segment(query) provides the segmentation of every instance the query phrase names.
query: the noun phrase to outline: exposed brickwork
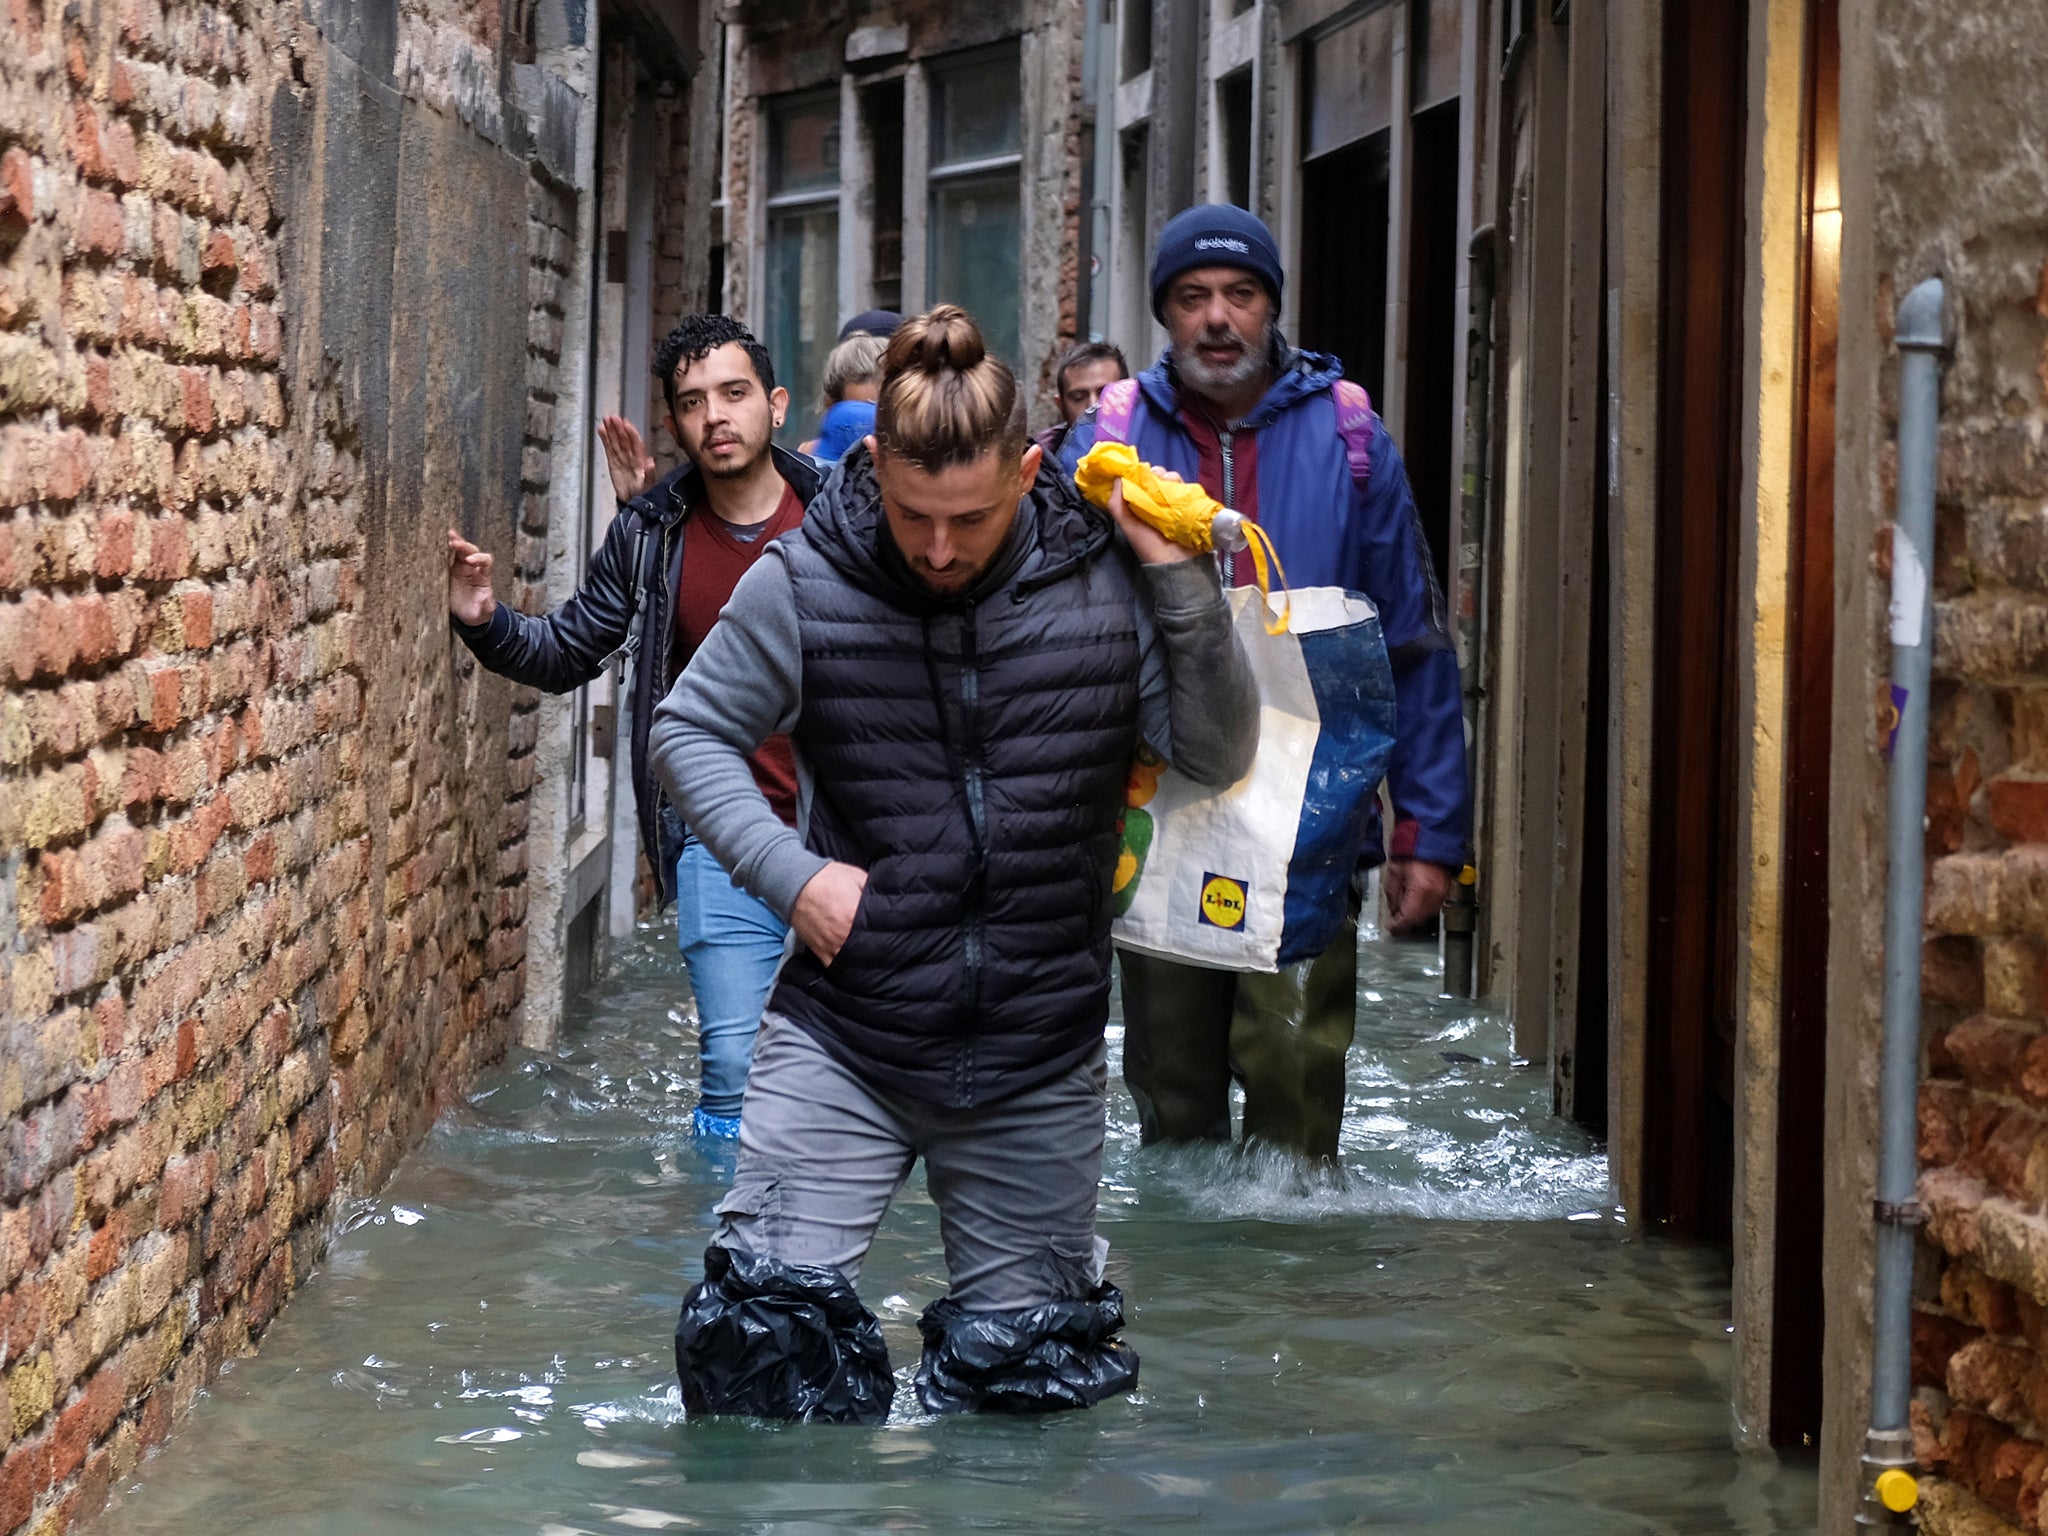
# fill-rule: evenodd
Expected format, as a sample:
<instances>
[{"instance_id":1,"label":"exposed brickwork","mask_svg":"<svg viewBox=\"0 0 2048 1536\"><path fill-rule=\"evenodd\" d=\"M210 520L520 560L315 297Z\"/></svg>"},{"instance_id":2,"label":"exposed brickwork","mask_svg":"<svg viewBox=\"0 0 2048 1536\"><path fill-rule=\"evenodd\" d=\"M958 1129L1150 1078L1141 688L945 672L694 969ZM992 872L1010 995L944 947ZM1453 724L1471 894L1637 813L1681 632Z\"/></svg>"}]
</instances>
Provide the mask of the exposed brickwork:
<instances>
[{"instance_id":1,"label":"exposed brickwork","mask_svg":"<svg viewBox=\"0 0 2048 1536\"><path fill-rule=\"evenodd\" d=\"M1026 380L1033 389L1032 420L1055 420L1058 410L1056 375L1059 358L1079 339L1079 305L1083 277L1081 269L1084 163L1092 151L1093 106L1086 98L1083 73L1084 51L1070 35L1064 49L1046 48L1044 53L1062 64L1054 97L1069 104L1058 124L1059 214L1057 233L1057 320L1051 345L1039 359L1035 379ZM1084 23L1078 15L1070 18L1055 12L1051 23L1056 27L1065 22L1067 32L1078 32Z\"/></svg>"},{"instance_id":2,"label":"exposed brickwork","mask_svg":"<svg viewBox=\"0 0 2048 1536\"><path fill-rule=\"evenodd\" d=\"M1957 27L1945 7L1896 16L1878 48L1887 88L1911 103L1908 128L1888 141L1879 227L1898 232L1885 308L1926 271L1946 273L1959 344L1945 381L1938 486L1936 684L1931 729L1924 1009L1930 1040L1919 1114L1924 1198L1931 1210L1915 1330L1916 1429L1922 1461L1975 1496L1968 1529L2048 1531L2048 1134L2048 511L2048 172L1966 104L2017 84L2048 61L2048 49L2005 28ZM1952 91L1930 99L1923 86L1935 54ZM1922 178L1939 174L1945 189L1923 204Z\"/></svg>"},{"instance_id":3,"label":"exposed brickwork","mask_svg":"<svg viewBox=\"0 0 2048 1536\"><path fill-rule=\"evenodd\" d=\"M366 436L316 344L292 349L292 316L317 298L296 280L282 179L309 171L272 154L273 108L324 89L296 8L127 0L83 9L10 0L0 65L0 1105L0 1532L61 1530L133 1468L226 1358L246 1350L318 1255L342 1197L371 1190L477 1064L501 1048L524 983L525 798L535 775L533 701L454 664L427 529L372 516L373 486L389 482L388 442ZM539 180L532 184L527 401L514 598L539 603L571 202ZM499 6L404 20L399 74L478 120ZM446 516L514 520L475 493Z\"/></svg>"},{"instance_id":4,"label":"exposed brickwork","mask_svg":"<svg viewBox=\"0 0 2048 1536\"><path fill-rule=\"evenodd\" d=\"M708 253L691 250L691 241L700 234L701 225L688 217L693 177L692 115L682 97L669 96L662 99L660 139L667 157L658 180L653 215L657 241L653 255L652 336L658 339L672 329L685 314L703 312L710 297L705 290ZM667 427L667 403L659 381L650 376L643 384L648 391L647 420L656 425L650 435L650 448L664 474L680 461L680 450ZM715 157L715 146L704 149L707 159Z\"/></svg>"}]
</instances>

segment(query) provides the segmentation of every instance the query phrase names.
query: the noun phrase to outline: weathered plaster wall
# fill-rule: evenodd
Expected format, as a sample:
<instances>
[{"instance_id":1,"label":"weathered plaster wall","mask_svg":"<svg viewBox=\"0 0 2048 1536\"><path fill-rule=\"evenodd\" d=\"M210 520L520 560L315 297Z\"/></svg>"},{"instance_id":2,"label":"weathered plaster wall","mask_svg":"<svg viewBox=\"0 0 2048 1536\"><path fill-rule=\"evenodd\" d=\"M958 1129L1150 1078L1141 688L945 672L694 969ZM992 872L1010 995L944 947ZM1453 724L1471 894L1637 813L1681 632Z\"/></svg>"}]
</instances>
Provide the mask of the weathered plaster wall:
<instances>
[{"instance_id":1,"label":"weathered plaster wall","mask_svg":"<svg viewBox=\"0 0 2048 1536\"><path fill-rule=\"evenodd\" d=\"M1844 262L1839 410L1837 727L1833 790L1835 933L1831 963L1828 1426L1825 1434L1823 1528L1844 1529L1867 1395L1868 1235L1881 950L1884 772L1872 719L1890 665L1883 624L1895 458L1897 361L1888 344L1897 297L1930 273L1948 282L1956 351L1945 380L1937 491L1935 670L1927 834L1926 1081L1921 1102L1922 1199L1931 1210L1916 1293L1916 1445L1924 1465L1943 1476L1926 1521L1929 1530L2047 1530L2048 1344L2048 1118L2048 664L2048 156L2023 112L2048 67L2048 4L1956 6L1852 0L1843 7Z\"/></svg>"},{"instance_id":2,"label":"weathered plaster wall","mask_svg":"<svg viewBox=\"0 0 2048 1536\"><path fill-rule=\"evenodd\" d=\"M511 599L531 604L542 570L566 201L541 171L575 105L501 65L499 6L113 0L67 7L12 0L0 63L0 974L0 1531L61 1529L100 1501L228 1358L247 1349L319 1254L341 1202L374 1188L476 1065L502 1048L523 995L526 800L536 772L534 700L472 667L446 631L441 530L454 523L498 552Z\"/></svg>"}]
</instances>

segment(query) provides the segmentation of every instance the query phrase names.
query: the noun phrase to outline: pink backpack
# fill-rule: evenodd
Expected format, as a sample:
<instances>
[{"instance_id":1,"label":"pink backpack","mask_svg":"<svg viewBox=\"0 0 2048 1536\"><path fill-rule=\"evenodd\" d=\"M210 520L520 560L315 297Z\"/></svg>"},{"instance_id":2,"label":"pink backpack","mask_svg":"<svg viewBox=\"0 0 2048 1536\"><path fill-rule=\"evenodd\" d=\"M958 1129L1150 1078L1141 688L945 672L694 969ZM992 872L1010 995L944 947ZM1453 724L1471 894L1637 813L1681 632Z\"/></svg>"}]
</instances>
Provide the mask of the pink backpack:
<instances>
[{"instance_id":1,"label":"pink backpack","mask_svg":"<svg viewBox=\"0 0 2048 1536\"><path fill-rule=\"evenodd\" d=\"M1345 447L1348 466L1355 485L1362 491L1369 475L1373 412L1368 393L1360 384L1340 378L1331 388L1336 407L1338 431ZM1100 395L1096 413L1096 440L1128 443L1131 425L1140 391L1139 380L1129 378L1107 384Z\"/></svg>"}]
</instances>

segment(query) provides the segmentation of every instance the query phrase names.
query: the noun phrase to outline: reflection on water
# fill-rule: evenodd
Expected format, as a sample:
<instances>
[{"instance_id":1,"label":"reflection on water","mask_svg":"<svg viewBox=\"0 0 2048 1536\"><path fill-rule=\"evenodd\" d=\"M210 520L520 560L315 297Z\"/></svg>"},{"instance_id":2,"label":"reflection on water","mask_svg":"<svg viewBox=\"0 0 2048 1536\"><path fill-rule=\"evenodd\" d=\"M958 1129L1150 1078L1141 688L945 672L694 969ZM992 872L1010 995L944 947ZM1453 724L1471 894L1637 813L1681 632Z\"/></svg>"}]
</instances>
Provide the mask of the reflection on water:
<instances>
[{"instance_id":1,"label":"reflection on water","mask_svg":"<svg viewBox=\"0 0 2048 1536\"><path fill-rule=\"evenodd\" d=\"M796 1536L845 1531L1123 1532L1162 1528L1257 1532L1759 1533L1813 1529L1811 1473L1729 1450L1727 1292L1716 1256L1634 1234L1610 1208L1599 1150L1544 1114L1541 1075L1513 1068L1499 1019L1438 998L1422 951L1368 944L1341 1177L1308 1177L1286 1162L1214 1151L1140 1152L1129 1100L1117 1089L1101 1209L1143 1364L1142 1392L1091 1411L1036 1420L923 1418L907 1389L880 1430L682 1422L669 1339L729 1166L690 1139L694 1028L666 927L648 927L551 1054L516 1053L408 1159L382 1198L361 1207L251 1360L236 1364L94 1529L100 1532L366 1536L694 1531ZM906 1385L921 1307L944 1290L936 1215L915 1181L884 1226L862 1280Z\"/></svg>"}]
</instances>

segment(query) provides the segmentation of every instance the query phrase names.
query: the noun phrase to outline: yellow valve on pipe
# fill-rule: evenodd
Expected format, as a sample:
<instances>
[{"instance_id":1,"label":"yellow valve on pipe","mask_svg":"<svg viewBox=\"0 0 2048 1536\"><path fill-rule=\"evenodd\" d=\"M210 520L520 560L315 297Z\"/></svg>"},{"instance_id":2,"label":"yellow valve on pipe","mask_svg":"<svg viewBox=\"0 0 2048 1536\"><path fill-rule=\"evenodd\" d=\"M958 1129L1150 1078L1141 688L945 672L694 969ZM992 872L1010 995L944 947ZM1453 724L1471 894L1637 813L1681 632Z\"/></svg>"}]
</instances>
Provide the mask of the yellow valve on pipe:
<instances>
[{"instance_id":1,"label":"yellow valve on pipe","mask_svg":"<svg viewBox=\"0 0 2048 1536\"><path fill-rule=\"evenodd\" d=\"M1919 1491L1916 1478L1899 1468L1890 1468L1879 1474L1874 1483L1874 1490L1885 1508L1894 1513L1903 1514L1913 1509L1918 1501Z\"/></svg>"},{"instance_id":2,"label":"yellow valve on pipe","mask_svg":"<svg viewBox=\"0 0 2048 1536\"><path fill-rule=\"evenodd\" d=\"M1167 539L1197 552L1249 548L1261 597L1269 597L1271 576L1277 574L1284 594L1278 618L1266 617L1267 633L1275 635L1287 632L1290 614L1285 573L1269 535L1254 522L1217 502L1199 485L1168 478L1141 458L1129 444L1099 441L1082 457L1074 472L1075 485L1091 502L1106 509L1114 484L1122 481L1127 508Z\"/></svg>"}]
</instances>

